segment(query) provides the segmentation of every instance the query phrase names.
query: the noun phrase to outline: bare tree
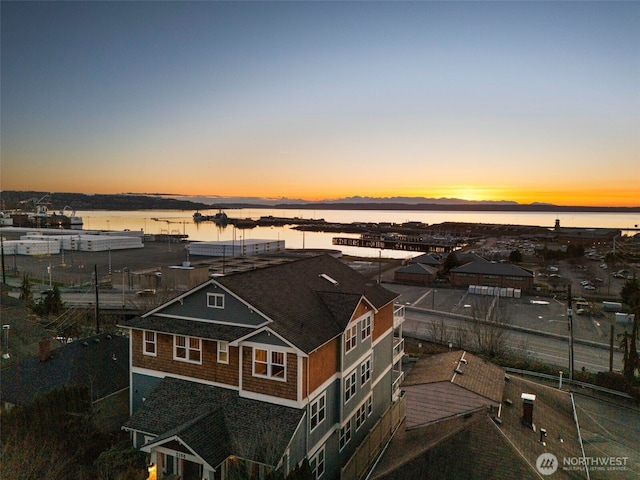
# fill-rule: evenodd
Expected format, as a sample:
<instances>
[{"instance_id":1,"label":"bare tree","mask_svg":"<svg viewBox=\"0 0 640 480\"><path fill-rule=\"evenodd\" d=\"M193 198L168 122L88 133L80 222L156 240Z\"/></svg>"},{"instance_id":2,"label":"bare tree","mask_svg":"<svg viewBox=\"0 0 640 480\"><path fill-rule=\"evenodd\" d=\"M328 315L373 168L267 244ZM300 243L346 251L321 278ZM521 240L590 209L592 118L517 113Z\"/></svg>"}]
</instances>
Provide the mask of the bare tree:
<instances>
[{"instance_id":1,"label":"bare tree","mask_svg":"<svg viewBox=\"0 0 640 480\"><path fill-rule=\"evenodd\" d=\"M438 319L440 320L432 320L429 324L429 331L432 342L437 343L442 345L446 345L452 341L453 337L452 333L449 330L443 318Z\"/></svg>"},{"instance_id":2,"label":"bare tree","mask_svg":"<svg viewBox=\"0 0 640 480\"><path fill-rule=\"evenodd\" d=\"M478 353L484 354L493 357L503 356L507 351L507 345L509 338L509 328L510 322L505 308L500 304L498 296L483 296L477 298L472 305L472 313L473 319L469 325L469 334L471 338L475 343L475 348Z\"/></svg>"}]
</instances>

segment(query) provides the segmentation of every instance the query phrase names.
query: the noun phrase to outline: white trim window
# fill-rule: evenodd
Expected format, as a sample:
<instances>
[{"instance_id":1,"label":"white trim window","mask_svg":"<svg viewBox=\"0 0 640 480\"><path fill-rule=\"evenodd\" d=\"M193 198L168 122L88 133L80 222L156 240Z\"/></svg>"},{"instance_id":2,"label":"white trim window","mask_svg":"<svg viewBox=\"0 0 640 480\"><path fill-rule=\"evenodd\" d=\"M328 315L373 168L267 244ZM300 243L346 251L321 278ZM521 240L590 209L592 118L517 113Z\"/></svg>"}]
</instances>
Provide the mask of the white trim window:
<instances>
[{"instance_id":1,"label":"white trim window","mask_svg":"<svg viewBox=\"0 0 640 480\"><path fill-rule=\"evenodd\" d=\"M367 316L366 318L361 321L361 341L365 340L371 336L372 328L372 320L371 316Z\"/></svg>"},{"instance_id":2,"label":"white trim window","mask_svg":"<svg viewBox=\"0 0 640 480\"><path fill-rule=\"evenodd\" d=\"M312 478L316 480L322 477L325 471L325 449L324 445L310 458L309 464L312 474Z\"/></svg>"},{"instance_id":3,"label":"white trim window","mask_svg":"<svg viewBox=\"0 0 640 480\"><path fill-rule=\"evenodd\" d=\"M253 348L253 376L264 377L282 381L286 381L286 352L275 350L262 349L258 348Z\"/></svg>"},{"instance_id":4,"label":"white trim window","mask_svg":"<svg viewBox=\"0 0 640 480\"><path fill-rule=\"evenodd\" d=\"M193 363L201 364L201 339L196 337L191 337L178 335L174 335L174 360L183 361Z\"/></svg>"},{"instance_id":5,"label":"white trim window","mask_svg":"<svg viewBox=\"0 0 640 480\"><path fill-rule=\"evenodd\" d=\"M339 438L339 449L340 451L348 444L351 439L352 434L351 417L345 425L341 428Z\"/></svg>"},{"instance_id":6,"label":"white trim window","mask_svg":"<svg viewBox=\"0 0 640 480\"><path fill-rule=\"evenodd\" d=\"M211 308L225 309L224 308L224 294L214 293L207 293L207 306Z\"/></svg>"},{"instance_id":7,"label":"white trim window","mask_svg":"<svg viewBox=\"0 0 640 480\"><path fill-rule=\"evenodd\" d=\"M345 354L352 350L356 346L357 340L357 324L355 324L351 327L347 328L345 335Z\"/></svg>"},{"instance_id":8,"label":"white trim window","mask_svg":"<svg viewBox=\"0 0 640 480\"><path fill-rule=\"evenodd\" d=\"M365 403L366 405L367 417L370 417L372 414L373 394L367 398L367 399Z\"/></svg>"},{"instance_id":9,"label":"white trim window","mask_svg":"<svg viewBox=\"0 0 640 480\"><path fill-rule=\"evenodd\" d=\"M356 412L355 419L355 426L357 432L361 426L365 423L367 416L367 409L366 402L363 402Z\"/></svg>"},{"instance_id":10,"label":"white trim window","mask_svg":"<svg viewBox=\"0 0 640 480\"><path fill-rule=\"evenodd\" d=\"M345 377L344 382L344 392L345 404L356 394L357 380L356 373L358 369L354 369Z\"/></svg>"},{"instance_id":11,"label":"white trim window","mask_svg":"<svg viewBox=\"0 0 640 480\"><path fill-rule=\"evenodd\" d=\"M326 416L326 394L323 392L318 398L311 403L310 410L310 431L312 431L319 425L323 422Z\"/></svg>"},{"instance_id":12,"label":"white trim window","mask_svg":"<svg viewBox=\"0 0 640 480\"><path fill-rule=\"evenodd\" d=\"M229 364L229 345L227 341L217 341L217 363L225 364Z\"/></svg>"},{"instance_id":13,"label":"white trim window","mask_svg":"<svg viewBox=\"0 0 640 480\"><path fill-rule=\"evenodd\" d=\"M360 368L361 386L364 386L371 378L371 367L372 361L371 356L360 365Z\"/></svg>"},{"instance_id":14,"label":"white trim window","mask_svg":"<svg viewBox=\"0 0 640 480\"><path fill-rule=\"evenodd\" d=\"M143 354L151 356L157 356L157 336L156 332L152 331L144 330L143 333Z\"/></svg>"}]
</instances>

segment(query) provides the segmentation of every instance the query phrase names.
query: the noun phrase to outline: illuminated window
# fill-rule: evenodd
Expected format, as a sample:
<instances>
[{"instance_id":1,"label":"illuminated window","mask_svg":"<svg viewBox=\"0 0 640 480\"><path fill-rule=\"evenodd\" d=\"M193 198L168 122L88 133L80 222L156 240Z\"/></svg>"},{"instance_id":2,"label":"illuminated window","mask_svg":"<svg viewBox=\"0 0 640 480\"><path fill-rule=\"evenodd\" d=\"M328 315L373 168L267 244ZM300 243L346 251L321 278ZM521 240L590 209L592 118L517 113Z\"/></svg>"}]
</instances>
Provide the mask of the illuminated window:
<instances>
[{"instance_id":1,"label":"illuminated window","mask_svg":"<svg viewBox=\"0 0 640 480\"><path fill-rule=\"evenodd\" d=\"M228 364L228 342L224 341L218 341L217 344L217 362L220 363L224 364Z\"/></svg>"},{"instance_id":2,"label":"illuminated window","mask_svg":"<svg viewBox=\"0 0 640 480\"><path fill-rule=\"evenodd\" d=\"M312 403L310 408L311 426L311 430L315 429L318 425L322 423L326 416L326 397L324 393L319 397Z\"/></svg>"},{"instance_id":3,"label":"illuminated window","mask_svg":"<svg viewBox=\"0 0 640 480\"><path fill-rule=\"evenodd\" d=\"M253 374L255 376L259 376L286 381L286 356L285 352L273 350L261 349L256 348L254 351Z\"/></svg>"},{"instance_id":4,"label":"illuminated window","mask_svg":"<svg viewBox=\"0 0 640 480\"><path fill-rule=\"evenodd\" d=\"M190 337L178 335L174 335L174 359L177 360L193 363L201 363L201 339L194 337Z\"/></svg>"},{"instance_id":5,"label":"illuminated window","mask_svg":"<svg viewBox=\"0 0 640 480\"><path fill-rule=\"evenodd\" d=\"M357 325L353 325L353 326L347 329L345 333L345 353L347 353L351 350L356 346L357 336Z\"/></svg>"},{"instance_id":6,"label":"illuminated window","mask_svg":"<svg viewBox=\"0 0 640 480\"><path fill-rule=\"evenodd\" d=\"M156 345L156 332L150 331L144 331L143 352L146 355L157 356Z\"/></svg>"}]
</instances>

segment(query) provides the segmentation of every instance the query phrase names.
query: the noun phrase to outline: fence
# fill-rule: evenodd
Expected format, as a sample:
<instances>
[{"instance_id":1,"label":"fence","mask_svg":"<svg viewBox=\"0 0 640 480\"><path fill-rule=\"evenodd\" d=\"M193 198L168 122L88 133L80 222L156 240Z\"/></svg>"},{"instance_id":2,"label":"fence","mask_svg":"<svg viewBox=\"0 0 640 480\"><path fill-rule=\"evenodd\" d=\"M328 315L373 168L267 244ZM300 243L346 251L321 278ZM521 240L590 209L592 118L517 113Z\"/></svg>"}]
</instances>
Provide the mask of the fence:
<instances>
[{"instance_id":1,"label":"fence","mask_svg":"<svg viewBox=\"0 0 640 480\"><path fill-rule=\"evenodd\" d=\"M397 401L390 406L374 426L368 435L358 447L353 455L341 470L341 480L358 480L363 478L375 460L382 451L396 429L404 419L406 412L406 397L403 393Z\"/></svg>"}]
</instances>

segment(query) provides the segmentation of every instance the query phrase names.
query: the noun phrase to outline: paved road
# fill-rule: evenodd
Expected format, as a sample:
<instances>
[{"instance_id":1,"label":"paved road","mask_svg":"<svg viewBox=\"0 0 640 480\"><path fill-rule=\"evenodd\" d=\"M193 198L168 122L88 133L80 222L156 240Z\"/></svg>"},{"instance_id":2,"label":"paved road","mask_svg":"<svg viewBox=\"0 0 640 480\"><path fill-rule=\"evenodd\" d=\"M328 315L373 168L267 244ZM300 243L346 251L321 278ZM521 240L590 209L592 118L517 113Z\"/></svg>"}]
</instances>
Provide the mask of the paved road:
<instances>
[{"instance_id":1,"label":"paved road","mask_svg":"<svg viewBox=\"0 0 640 480\"><path fill-rule=\"evenodd\" d=\"M541 361L545 363L565 367L565 371L568 371L568 355L569 349L568 340L561 340L542 334L510 330L508 334L508 343L513 350L521 354ZM451 341L456 345L456 329L462 329L468 332L471 327L472 323L458 318L453 318L436 313L415 311L407 309L405 313L405 322L403 326L403 335L425 340L432 340L434 336L434 323L438 329L444 324ZM575 361L573 366L576 370L584 367L591 371L608 371L609 365L609 350L602 348L575 343L574 348ZM614 369L622 369L622 353L615 351L614 356ZM466 342L470 342L469 333ZM463 343L462 348L466 348Z\"/></svg>"}]
</instances>

